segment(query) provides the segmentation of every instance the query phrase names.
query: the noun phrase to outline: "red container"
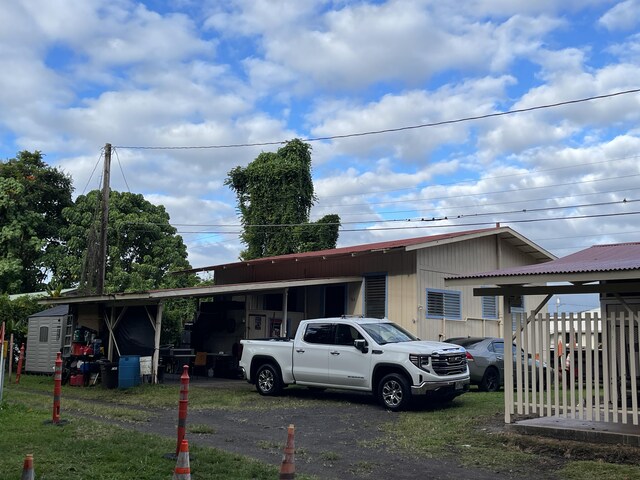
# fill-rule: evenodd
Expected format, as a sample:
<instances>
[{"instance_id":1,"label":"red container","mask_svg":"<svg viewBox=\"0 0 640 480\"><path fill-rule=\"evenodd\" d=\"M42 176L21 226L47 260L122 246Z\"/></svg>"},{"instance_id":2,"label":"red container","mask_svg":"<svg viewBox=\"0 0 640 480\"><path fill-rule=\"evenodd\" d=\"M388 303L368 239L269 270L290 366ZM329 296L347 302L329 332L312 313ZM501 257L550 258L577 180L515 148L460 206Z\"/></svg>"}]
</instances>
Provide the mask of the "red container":
<instances>
[{"instance_id":1,"label":"red container","mask_svg":"<svg viewBox=\"0 0 640 480\"><path fill-rule=\"evenodd\" d=\"M83 355L84 353L84 347L82 343L72 343L72 349L71 351L72 355Z\"/></svg>"},{"instance_id":2,"label":"red container","mask_svg":"<svg viewBox=\"0 0 640 480\"><path fill-rule=\"evenodd\" d=\"M70 377L69 384L72 386L83 386L84 384L84 375L73 375Z\"/></svg>"}]
</instances>

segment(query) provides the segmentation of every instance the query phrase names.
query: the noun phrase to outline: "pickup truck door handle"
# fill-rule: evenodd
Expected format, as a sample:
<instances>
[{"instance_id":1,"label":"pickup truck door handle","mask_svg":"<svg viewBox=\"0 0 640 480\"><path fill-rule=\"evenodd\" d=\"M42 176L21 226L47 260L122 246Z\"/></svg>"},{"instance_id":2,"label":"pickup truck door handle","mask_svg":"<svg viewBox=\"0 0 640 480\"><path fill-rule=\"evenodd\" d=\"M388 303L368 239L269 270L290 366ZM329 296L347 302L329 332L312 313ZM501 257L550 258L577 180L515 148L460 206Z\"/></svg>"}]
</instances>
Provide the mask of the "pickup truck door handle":
<instances>
[{"instance_id":1,"label":"pickup truck door handle","mask_svg":"<svg viewBox=\"0 0 640 480\"><path fill-rule=\"evenodd\" d=\"M300 348L296 349L296 352L299 353L304 353L305 351L304 349Z\"/></svg>"},{"instance_id":2,"label":"pickup truck door handle","mask_svg":"<svg viewBox=\"0 0 640 480\"><path fill-rule=\"evenodd\" d=\"M340 352L338 351L331 351L331 353L330 351L331 355L340 355Z\"/></svg>"},{"instance_id":3,"label":"pickup truck door handle","mask_svg":"<svg viewBox=\"0 0 640 480\"><path fill-rule=\"evenodd\" d=\"M501 361L504 359L502 358L504 357L500 356L495 357L497 358L497 360Z\"/></svg>"}]
</instances>

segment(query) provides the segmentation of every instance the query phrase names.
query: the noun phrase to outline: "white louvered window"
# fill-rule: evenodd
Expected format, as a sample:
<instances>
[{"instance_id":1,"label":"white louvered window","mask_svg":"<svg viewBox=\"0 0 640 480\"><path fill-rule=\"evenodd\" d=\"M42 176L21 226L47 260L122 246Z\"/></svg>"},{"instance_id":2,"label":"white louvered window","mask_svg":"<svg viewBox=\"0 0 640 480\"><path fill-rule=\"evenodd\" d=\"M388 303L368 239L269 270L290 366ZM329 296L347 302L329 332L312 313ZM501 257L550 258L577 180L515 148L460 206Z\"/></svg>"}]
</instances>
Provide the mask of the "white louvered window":
<instances>
[{"instance_id":1,"label":"white louvered window","mask_svg":"<svg viewBox=\"0 0 640 480\"><path fill-rule=\"evenodd\" d=\"M498 297L494 296L482 296L482 318L487 319L498 319Z\"/></svg>"},{"instance_id":2,"label":"white louvered window","mask_svg":"<svg viewBox=\"0 0 640 480\"><path fill-rule=\"evenodd\" d=\"M426 304L427 306L426 317L433 319L440 319L461 320L462 318L461 305L461 291L439 290L426 289Z\"/></svg>"},{"instance_id":3,"label":"white louvered window","mask_svg":"<svg viewBox=\"0 0 640 480\"><path fill-rule=\"evenodd\" d=\"M365 277L365 316L372 318L386 318L386 275L370 275Z\"/></svg>"}]
</instances>

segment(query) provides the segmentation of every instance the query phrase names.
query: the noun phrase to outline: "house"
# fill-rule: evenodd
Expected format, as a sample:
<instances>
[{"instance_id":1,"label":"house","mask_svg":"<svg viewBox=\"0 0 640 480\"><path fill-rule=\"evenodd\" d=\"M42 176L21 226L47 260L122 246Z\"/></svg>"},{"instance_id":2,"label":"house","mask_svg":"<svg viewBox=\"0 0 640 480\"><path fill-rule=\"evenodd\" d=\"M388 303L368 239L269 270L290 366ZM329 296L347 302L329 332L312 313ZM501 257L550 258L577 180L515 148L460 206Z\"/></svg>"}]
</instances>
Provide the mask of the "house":
<instances>
[{"instance_id":1,"label":"house","mask_svg":"<svg viewBox=\"0 0 640 480\"><path fill-rule=\"evenodd\" d=\"M198 269L214 271L217 285L241 284L269 281L287 281L298 279L354 277L352 281L288 289L286 333L292 333L300 319L341 315L361 315L379 318L387 317L421 338L434 340L463 335L499 334L502 312L495 296L474 299L471 288L452 289L445 286L445 277L461 273L484 271L488 269L530 265L548 261L556 258L507 226L486 229L458 232L345 247L328 250L264 258ZM257 315L267 319L282 319L284 307L280 293L266 293L246 297L248 315ZM269 336L274 333L265 322L260 327L247 329L247 337ZM510 309L523 311L526 307L519 298L513 300Z\"/></svg>"},{"instance_id":2,"label":"house","mask_svg":"<svg viewBox=\"0 0 640 480\"><path fill-rule=\"evenodd\" d=\"M513 317L512 330L504 329L504 339L517 345L516 351L523 350L523 358L534 357L540 361L539 365L548 364L556 366L553 379L549 368L545 373L541 368L521 371L519 355L513 358L510 350L505 348L505 421L530 425L532 421L548 425L561 420L565 431L586 434L591 431L597 432L600 440L617 432L623 436L612 440L640 446L640 390L640 353L638 327L640 308L640 242L594 246L544 264L507 268L447 277L446 284L451 288L474 285L474 296L498 295L505 299L515 296L544 298L540 303L530 302L531 313ZM564 316L541 314L542 309L554 294L599 294L601 313ZM521 420L521 415L539 417L535 419ZM544 389L545 384L553 387Z\"/></svg>"},{"instance_id":3,"label":"house","mask_svg":"<svg viewBox=\"0 0 640 480\"><path fill-rule=\"evenodd\" d=\"M191 333L193 355L204 352L216 357L237 356L239 339L293 335L300 321L307 318L344 315L362 315L390 319L422 338L435 340L464 335L501 335L504 312L495 295L475 299L472 287L450 288L445 285L445 277L458 274L532 265L550 261L555 257L509 227L497 227L465 231L234 262L191 270L185 273L215 271L215 285L179 289L43 300L49 304L65 302L71 304L78 325L89 323L103 340L110 358L122 350L135 355L135 350L118 342L118 332L130 323L126 318L131 309L138 309L137 321L150 329L144 348L158 353L163 302L172 298L200 298L198 314ZM514 297L507 305L508 311L523 311L528 307L521 297ZM154 352L154 370L159 355Z\"/></svg>"}]
</instances>

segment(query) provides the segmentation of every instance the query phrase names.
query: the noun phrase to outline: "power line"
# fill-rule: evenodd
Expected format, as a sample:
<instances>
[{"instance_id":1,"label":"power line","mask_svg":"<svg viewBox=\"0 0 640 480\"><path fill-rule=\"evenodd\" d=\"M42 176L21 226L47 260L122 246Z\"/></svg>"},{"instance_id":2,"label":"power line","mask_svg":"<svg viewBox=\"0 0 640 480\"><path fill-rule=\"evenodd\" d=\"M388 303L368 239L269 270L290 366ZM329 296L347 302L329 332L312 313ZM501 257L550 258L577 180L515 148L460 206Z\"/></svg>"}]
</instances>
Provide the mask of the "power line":
<instances>
[{"instance_id":1,"label":"power line","mask_svg":"<svg viewBox=\"0 0 640 480\"><path fill-rule=\"evenodd\" d=\"M599 214L566 216L562 217L550 217L529 219L513 220L494 220L481 222L463 223L453 223L442 225L409 225L397 227L375 227L365 228L339 229L339 232L381 231L396 230L462 227L475 227L489 225L493 225L496 223L504 224L523 223L536 223L550 221L583 219L626 216L640 214L640 211ZM229 235L240 235L242 231L211 231L207 230L195 231L179 231L178 229L177 234L206 234ZM424 220L430 222L450 221L453 219L439 219Z\"/></svg>"},{"instance_id":2,"label":"power line","mask_svg":"<svg viewBox=\"0 0 640 480\"><path fill-rule=\"evenodd\" d=\"M545 169L536 169L525 172L483 177L478 179L474 179L452 182L438 183L438 187L464 185L466 184L499 179L528 176L554 171L579 167L590 166L605 163L609 163L621 160L638 159L640 155L636 154L630 156L607 159L594 162L587 162ZM374 194L391 193L425 188L430 185L424 187L420 186L416 186L397 189L385 190L378 190L352 194L348 195L352 197L359 196L365 196ZM328 195L321 197L321 200L332 198L340 198L346 195Z\"/></svg>"},{"instance_id":3,"label":"power line","mask_svg":"<svg viewBox=\"0 0 640 480\"><path fill-rule=\"evenodd\" d=\"M129 193L131 193L131 191L124 173L122 165L120 161L118 153L116 148L112 148L113 152L115 153L118 164L125 184Z\"/></svg>"},{"instance_id":4,"label":"power line","mask_svg":"<svg viewBox=\"0 0 640 480\"><path fill-rule=\"evenodd\" d=\"M490 195L504 193L514 193L514 189L496 191L482 192L460 195L416 198L401 200L393 200L377 202L355 203L347 205L351 207L356 206L364 206L390 204L409 203L423 201L444 200L453 198L474 197L482 195ZM612 180L626 179L640 176L640 174L634 174L632 175L627 175L597 179L588 180L546 185L542 186L518 188L517 192L568 186L572 186L605 181ZM336 204L332 205L319 205L315 208L330 208L344 206L344 204Z\"/></svg>"},{"instance_id":5,"label":"power line","mask_svg":"<svg viewBox=\"0 0 640 480\"><path fill-rule=\"evenodd\" d=\"M529 203L533 202L558 200L558 198L552 198L545 196L546 197L529 198L531 199L500 202L454 206L447 207L447 211L453 210L504 205L509 205L521 203ZM634 188L611 190L579 194L571 194L571 197L579 197L612 194L610 193L630 192L640 190L640 186ZM417 212L420 208L416 208L409 210L394 210L378 212L374 213L378 215L393 214ZM365 215L369 214L369 212L361 213L351 213L348 212L339 214L342 217L346 216ZM324 215L318 214L314 214L310 216L316 218L320 218ZM449 198L459 198L457 197L446 197Z\"/></svg>"},{"instance_id":6,"label":"power line","mask_svg":"<svg viewBox=\"0 0 640 480\"><path fill-rule=\"evenodd\" d=\"M245 225L235 224L197 224L171 223L175 227L201 227L236 228L240 227L249 228L260 228L277 227L281 228L298 227L309 227L333 225L361 224L368 223L410 222L420 222L440 220L448 220L469 217L475 217L493 215L503 215L525 213L548 211L605 206L640 202L640 199L629 200L625 199L618 201L602 202L587 204L580 204L561 206L514 210L497 212L487 212L471 214L464 214L452 216L442 216L430 218L420 218L382 219L325 223L301 223L279 224L249 224ZM149 223L126 222L134 225L138 224L143 225L151 224Z\"/></svg>"},{"instance_id":7,"label":"power line","mask_svg":"<svg viewBox=\"0 0 640 480\"><path fill-rule=\"evenodd\" d=\"M553 108L574 104L576 104L640 92L639 88L612 93L547 104L475 116L471 116L455 119L393 128L330 136L318 137L313 137L302 139L303 142L313 142L366 136L447 125L492 118L521 113ZM115 148L144 150L175 150L208 149L236 148L266 146L286 144L288 140L266 142L225 144L216 145L196 146L115 146Z\"/></svg>"},{"instance_id":8,"label":"power line","mask_svg":"<svg viewBox=\"0 0 640 480\"><path fill-rule=\"evenodd\" d=\"M103 157L104 152L104 148L100 150L100 154L98 160L97 160L84 188L81 195L84 195L89 184L95 172L98 165L102 159Z\"/></svg>"}]
</instances>

